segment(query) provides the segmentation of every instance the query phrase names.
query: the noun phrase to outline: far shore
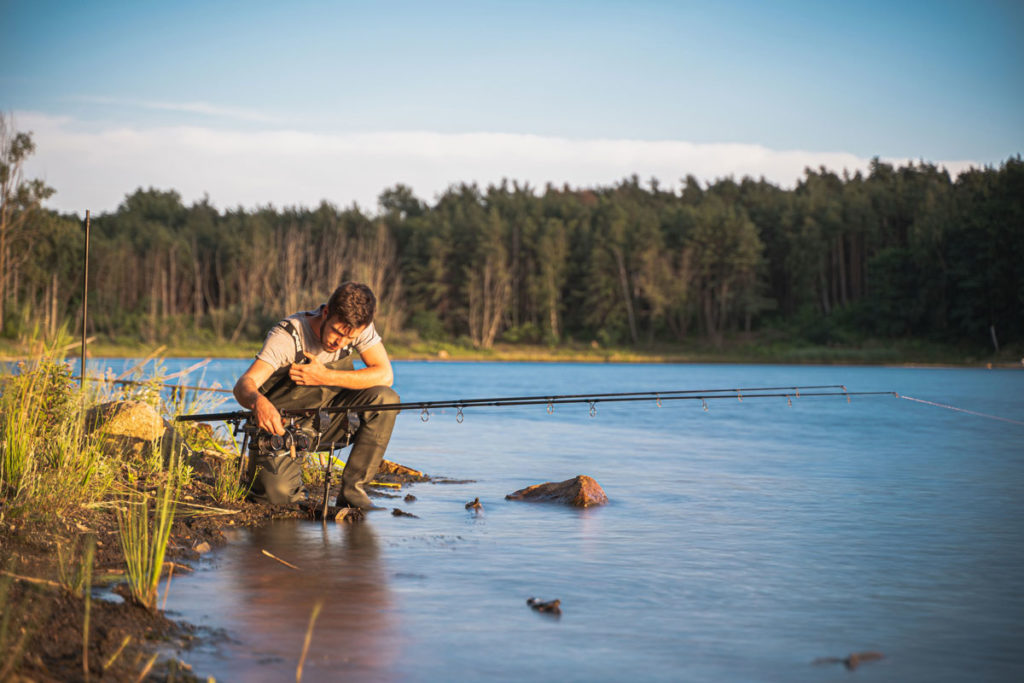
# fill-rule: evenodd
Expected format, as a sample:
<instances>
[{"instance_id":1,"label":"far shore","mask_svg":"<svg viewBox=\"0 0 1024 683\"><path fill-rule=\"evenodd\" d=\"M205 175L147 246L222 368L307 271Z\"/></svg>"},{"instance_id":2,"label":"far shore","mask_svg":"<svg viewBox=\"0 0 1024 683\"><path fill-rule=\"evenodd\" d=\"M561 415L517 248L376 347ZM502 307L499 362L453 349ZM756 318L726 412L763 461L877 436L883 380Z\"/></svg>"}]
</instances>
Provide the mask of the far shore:
<instances>
[{"instance_id":1,"label":"far shore","mask_svg":"<svg viewBox=\"0 0 1024 683\"><path fill-rule=\"evenodd\" d=\"M558 345L498 343L491 348L480 348L451 342L406 340L399 338L386 343L392 360L403 361L630 363L703 363L750 364L847 365L1012 368L1024 368L1023 350L1014 348L1004 349L997 354L985 348L969 349L915 340L871 340L856 346L818 345L759 339L734 339L717 346L700 342L684 345L657 344L634 347L605 347L598 344L569 343ZM164 357L252 358L260 347L259 342L247 341L232 344L216 341L192 343L177 341L152 345L136 341L120 342L97 340L88 344L88 358L144 357L155 354ZM35 356L32 344L10 340L0 340L0 362L21 360ZM82 345L78 342L65 346L63 350L68 358L79 357Z\"/></svg>"}]
</instances>

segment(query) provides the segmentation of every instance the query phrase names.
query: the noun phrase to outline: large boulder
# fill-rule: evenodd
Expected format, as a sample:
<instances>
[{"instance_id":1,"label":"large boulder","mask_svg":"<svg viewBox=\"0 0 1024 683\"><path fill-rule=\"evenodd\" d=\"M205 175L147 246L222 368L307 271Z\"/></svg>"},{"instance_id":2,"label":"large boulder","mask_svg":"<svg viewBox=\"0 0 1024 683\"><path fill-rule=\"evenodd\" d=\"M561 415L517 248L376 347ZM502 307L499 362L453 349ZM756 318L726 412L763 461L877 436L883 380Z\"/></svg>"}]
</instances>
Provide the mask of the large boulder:
<instances>
[{"instance_id":1,"label":"large boulder","mask_svg":"<svg viewBox=\"0 0 1024 683\"><path fill-rule=\"evenodd\" d=\"M89 409L86 414L86 430L91 434L95 434L101 438L104 452L110 455L124 455L141 456L148 453L155 442L165 434L164 421L153 406L141 401L126 400L104 403Z\"/></svg>"},{"instance_id":2,"label":"large boulder","mask_svg":"<svg viewBox=\"0 0 1024 683\"><path fill-rule=\"evenodd\" d=\"M608 500L607 496L600 485L591 477L584 475L580 475L571 479L560 482L549 482L530 486L507 495L505 499L539 502L553 502L566 504L578 507L587 507L606 504Z\"/></svg>"}]
</instances>

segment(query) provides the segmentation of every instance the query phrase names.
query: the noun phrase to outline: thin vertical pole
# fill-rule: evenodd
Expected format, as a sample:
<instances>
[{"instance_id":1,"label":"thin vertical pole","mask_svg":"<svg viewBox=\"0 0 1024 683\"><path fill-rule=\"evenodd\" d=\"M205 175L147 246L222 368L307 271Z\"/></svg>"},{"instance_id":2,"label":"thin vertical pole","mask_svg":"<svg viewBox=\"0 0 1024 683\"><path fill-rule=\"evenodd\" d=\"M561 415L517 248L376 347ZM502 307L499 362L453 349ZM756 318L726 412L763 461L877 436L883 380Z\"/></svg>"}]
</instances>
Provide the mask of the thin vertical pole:
<instances>
[{"instance_id":1,"label":"thin vertical pole","mask_svg":"<svg viewBox=\"0 0 1024 683\"><path fill-rule=\"evenodd\" d=\"M83 302L81 360L81 369L80 373L82 386L83 390L86 382L86 357L87 335L87 306L88 284L89 249L90 237L90 211L87 209L85 221L85 239L84 262L83 289Z\"/></svg>"}]
</instances>

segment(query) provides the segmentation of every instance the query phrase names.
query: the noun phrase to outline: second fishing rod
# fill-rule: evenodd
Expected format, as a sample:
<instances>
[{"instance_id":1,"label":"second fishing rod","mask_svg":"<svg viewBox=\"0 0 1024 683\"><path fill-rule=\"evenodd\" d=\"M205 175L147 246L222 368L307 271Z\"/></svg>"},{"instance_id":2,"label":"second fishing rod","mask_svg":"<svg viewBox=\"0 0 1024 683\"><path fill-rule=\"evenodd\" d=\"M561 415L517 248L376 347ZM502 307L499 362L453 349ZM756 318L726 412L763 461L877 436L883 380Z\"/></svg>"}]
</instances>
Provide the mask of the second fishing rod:
<instances>
[{"instance_id":1,"label":"second fishing rod","mask_svg":"<svg viewBox=\"0 0 1024 683\"><path fill-rule=\"evenodd\" d=\"M659 407L664 401L685 400L701 400L706 408L706 400L736 399L784 398L791 403L792 398L806 398L838 396L897 395L890 391L850 392L844 384L829 385L813 385L676 390L549 395L541 395L451 399L380 404L351 404L303 409L280 410L280 415L285 419L317 416L322 422L322 416L369 411L394 411L419 410L422 417L429 417L431 410L456 409L458 417L467 408L545 405L550 413L556 405L577 404L589 404L592 415L598 403L654 401ZM185 422L218 421L235 422L252 418L252 411L234 411L177 416L176 421Z\"/></svg>"}]
</instances>

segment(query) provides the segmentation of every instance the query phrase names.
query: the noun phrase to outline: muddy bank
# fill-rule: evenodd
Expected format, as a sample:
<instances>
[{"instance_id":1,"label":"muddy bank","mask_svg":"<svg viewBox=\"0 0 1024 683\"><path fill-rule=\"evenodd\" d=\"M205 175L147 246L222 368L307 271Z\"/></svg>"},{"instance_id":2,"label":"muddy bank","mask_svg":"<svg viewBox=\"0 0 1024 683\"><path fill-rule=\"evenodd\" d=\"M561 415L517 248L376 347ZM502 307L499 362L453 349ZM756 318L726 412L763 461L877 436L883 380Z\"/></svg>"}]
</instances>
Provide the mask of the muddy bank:
<instances>
[{"instance_id":1,"label":"muddy bank","mask_svg":"<svg viewBox=\"0 0 1024 683\"><path fill-rule=\"evenodd\" d=\"M271 520L291 518L313 519L322 514L323 475L310 467L308 484L309 502L284 507L218 500L215 495L216 477L212 474L194 474L190 483L181 491L159 588L158 610L150 611L128 600L124 558L115 501L78 509L51 523L33 522L29 514L17 522L0 522L1 571L0 578L0 616L9 623L0 645L0 680L31 681L136 680L148 667L147 680L206 680L203 672L192 672L187 662L189 649L200 636L192 625L168 619L159 609L169 577L172 593L175 577L191 571L191 564L202 555L226 543L225 530L263 525ZM371 487L372 495L385 496L403 483L430 480L422 473L389 463L375 480L392 486ZM91 539L95 539L91 596L88 600L81 590L86 551ZM363 515L343 515L339 523L359 523ZM332 503L338 492L338 476L334 476L329 498ZM332 520L338 511L332 505L327 516ZM182 652L183 661L165 653Z\"/></svg>"}]
</instances>

